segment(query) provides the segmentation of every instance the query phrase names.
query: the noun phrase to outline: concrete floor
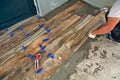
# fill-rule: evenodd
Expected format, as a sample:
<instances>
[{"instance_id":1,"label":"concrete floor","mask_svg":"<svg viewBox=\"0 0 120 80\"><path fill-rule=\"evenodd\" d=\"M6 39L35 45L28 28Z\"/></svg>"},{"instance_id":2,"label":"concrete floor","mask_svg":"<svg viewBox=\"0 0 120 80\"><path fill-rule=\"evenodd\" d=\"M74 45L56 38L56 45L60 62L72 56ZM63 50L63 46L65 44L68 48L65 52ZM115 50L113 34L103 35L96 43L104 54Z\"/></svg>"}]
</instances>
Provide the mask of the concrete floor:
<instances>
[{"instance_id":1,"label":"concrete floor","mask_svg":"<svg viewBox=\"0 0 120 80\"><path fill-rule=\"evenodd\" d=\"M105 35L103 36L98 37L95 39L89 39L76 53L72 55L66 63L62 65L60 69L56 72L50 80L120 80L120 43L113 42L107 39Z\"/></svg>"}]
</instances>

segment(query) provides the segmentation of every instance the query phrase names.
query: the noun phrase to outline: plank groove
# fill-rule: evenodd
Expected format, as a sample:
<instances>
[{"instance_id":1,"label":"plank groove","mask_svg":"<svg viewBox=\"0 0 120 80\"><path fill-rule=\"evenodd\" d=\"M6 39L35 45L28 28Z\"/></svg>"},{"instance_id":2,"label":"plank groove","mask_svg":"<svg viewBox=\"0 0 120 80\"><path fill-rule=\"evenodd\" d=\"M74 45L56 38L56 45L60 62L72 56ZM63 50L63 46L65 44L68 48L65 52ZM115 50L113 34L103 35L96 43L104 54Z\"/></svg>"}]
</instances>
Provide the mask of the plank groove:
<instances>
[{"instance_id":1,"label":"plank groove","mask_svg":"<svg viewBox=\"0 0 120 80\"><path fill-rule=\"evenodd\" d=\"M25 80L30 79L34 80L35 79L42 80L46 80L52 76L59 68L59 67L67 61L69 57L77 51L80 46L84 44L84 42L88 39L87 34L93 29L97 28L102 25L104 24L104 15L101 13L100 13L95 16L94 16L89 13L85 12L84 15L80 16L75 13L76 10L81 9L86 5L82 2L78 2L67 9L66 9L55 16L51 19L47 21L43 21L42 23L44 26L44 28L38 29L38 24L40 24L40 22L29 25L30 26L25 28L27 29L24 31L28 31L33 36L26 38L24 38L22 34L24 33L18 33L15 37L18 39L13 38L9 39L6 38L5 42L1 43L0 41L0 46L2 50L0 50L0 59L0 78L2 78L5 80L10 80L8 79L17 80ZM36 74L36 71L33 66L34 66L34 62L28 57L28 54L33 54L33 56L36 52L40 52L42 55L41 61L38 63L40 63L40 67L43 67L43 69L42 73L38 74ZM48 53L52 53L55 57L55 59L52 59L47 56ZM22 45L26 46L27 50L25 53L21 48ZM43 51L38 47L42 44L45 48L45 51ZM47 28L51 30L51 32L50 33L46 33L45 29ZM49 38L49 40L47 42L43 42L44 37L45 38ZM8 45L4 45L8 43L6 42L10 42ZM34 30L31 29L34 27ZM15 32L17 32L16 29ZM17 35L21 34L20 35L20 36ZM6 50L4 49L7 48Z\"/></svg>"},{"instance_id":2,"label":"plank groove","mask_svg":"<svg viewBox=\"0 0 120 80\"><path fill-rule=\"evenodd\" d=\"M70 13L74 11L84 5L79 2L78 2L69 8L65 10L59 14L57 15L53 18L52 19L52 20L47 21L44 26L46 26L44 27L48 26L47 28L54 29L52 28L56 27L56 22L58 25L58 23L62 22L71 16L71 14ZM21 48L22 45L26 46L39 37L46 32L44 30L43 28L38 31L37 32L35 35L31 36L28 40L24 41L20 41L23 42L14 48L12 50L9 46L9 49L8 47L6 51L6 49L2 49L0 50L6 52L4 51L8 52L4 55L2 54L3 56L0 57L0 61L1 59L0 63L1 61L3 65L4 62L6 62L1 60L3 60L7 58L7 56L9 56L14 53L18 52ZM56 21L55 23L51 21L55 20ZM50 24L52 25L54 26L50 26ZM4 52L0 52L1 53L3 53ZM49 23L49 27L48 24ZM15 38L14 40L16 40ZM11 51L8 51L9 50Z\"/></svg>"}]
</instances>

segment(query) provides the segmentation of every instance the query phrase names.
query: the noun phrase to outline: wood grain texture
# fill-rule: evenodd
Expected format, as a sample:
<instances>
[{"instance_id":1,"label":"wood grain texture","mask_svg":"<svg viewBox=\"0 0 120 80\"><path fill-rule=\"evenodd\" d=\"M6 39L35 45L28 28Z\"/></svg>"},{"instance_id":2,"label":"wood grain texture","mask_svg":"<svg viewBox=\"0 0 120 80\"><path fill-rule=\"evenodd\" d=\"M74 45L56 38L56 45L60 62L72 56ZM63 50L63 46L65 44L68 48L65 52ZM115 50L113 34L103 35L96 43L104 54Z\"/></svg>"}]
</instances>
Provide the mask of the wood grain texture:
<instances>
[{"instance_id":1,"label":"wood grain texture","mask_svg":"<svg viewBox=\"0 0 120 80\"><path fill-rule=\"evenodd\" d=\"M10 27L9 26L9 30L7 32L3 30L1 31L0 32L1 33L3 34L0 36L0 42L4 40L9 37L8 34L17 30L20 26L25 27L26 27L39 21L37 17L37 15L34 16L29 18L18 23ZM44 20L46 19L41 19Z\"/></svg>"},{"instance_id":2,"label":"wood grain texture","mask_svg":"<svg viewBox=\"0 0 120 80\"><path fill-rule=\"evenodd\" d=\"M18 76L19 76L13 73L18 73L18 71L20 71L21 69L24 69L24 66L23 65L25 65L27 63L26 61L28 61L29 64L32 61L28 58L27 53L22 51L19 51L21 48L22 45L21 44L10 50L10 51L7 52L7 54L3 55L0 57L0 62L2 63L0 64L1 66L0 66L0 74L1 76L4 76L4 75L14 75L15 78L15 75ZM78 3L77 3L77 6L76 6L76 4L75 5L71 6L71 8L69 8L69 10L67 10L68 11L70 10L70 12L69 13L66 13L63 17L59 17L59 18L56 17L56 18L53 18L57 20L57 24L55 25L56 24L50 21L49 22L52 25L52 28L50 26L47 27L45 26L47 28L53 29L51 33L51 37L54 36L55 33L57 33L57 31L55 31L56 29L54 27L60 27L61 24L61 28L60 29L63 28L62 30L63 30L67 28L64 28L64 26L63 26L64 24L68 24L70 21L73 21L74 22L68 25L66 25L66 27L68 26L68 27L70 26L79 19L80 17L76 15L74 15L70 13L71 12L77 9L77 8L80 8L81 5L78 6ZM38 46L39 43L42 42L43 39L47 36L45 36L46 34L45 31L43 31L44 29L39 30L39 33L41 33L39 34L37 33L37 35L33 35L33 37L31 38L30 40L27 40L28 43L25 43L25 44L30 45L28 43L31 43L29 41L33 40L34 43L34 39L32 39L32 38L36 38L36 36L38 37L40 37L40 38L38 38L35 41L36 44L34 44L34 46L33 45L31 47L30 50L34 50L35 52L38 52L36 51L38 49L34 50L34 46ZM55 37L51 38L50 42L43 44L43 45L45 45L52 42L53 39L55 39L55 37L57 37L56 35ZM45 23L45 25L48 24L48 22ZM28 48L28 52L29 52L29 47L27 47ZM15 70L13 72L10 72L10 71ZM25 69L28 69L30 66L28 68L25 68ZM10 76L6 77L7 78ZM64 11L62 13L64 13ZM53 27L53 25L55 26ZM59 29L57 29L58 31ZM41 40L40 42L39 40ZM38 41L37 43L36 41ZM35 53L33 52L33 54ZM26 62L25 64L24 62ZM78 7L76 8L76 7ZM71 9L73 9L71 10ZM61 18L59 19L59 18ZM69 21L69 20L71 20ZM60 23L58 24L58 23ZM40 35L38 36L38 35ZM40 39L40 38L42 38ZM32 48L33 47L33 49ZM38 51L40 51L38 50ZM32 65L30 64L30 65ZM23 71L25 71L23 70ZM21 73L21 74L23 74ZM73 7L74 6L74 7ZM66 10L65 10L66 11ZM59 15L59 14L58 14ZM62 14L61 14L62 15ZM57 15L56 15L57 16ZM56 18L57 18L57 19ZM62 24L61 23L62 23ZM57 25L57 26L56 25ZM43 32L44 32L44 33ZM59 35L59 34L58 35ZM42 36L41 35L42 35ZM44 35L44 36L43 35ZM26 42L26 41L25 41ZM23 42L24 43L24 42ZM30 44L31 45L31 44ZM30 51L31 52L31 51ZM10 65L10 66L9 65ZM9 66L9 67L8 67ZM27 67L27 66L26 66ZM20 67L20 68L19 68ZM20 69L20 70L19 70Z\"/></svg>"},{"instance_id":3,"label":"wood grain texture","mask_svg":"<svg viewBox=\"0 0 120 80\"><path fill-rule=\"evenodd\" d=\"M32 35L29 38L25 38L24 33L19 34L15 36L18 36L19 38L17 38L18 40L16 40L16 37L14 38L7 39L7 41L1 44L0 44L2 46L3 45L2 49L0 49L1 52L0 53L1 56L0 57L1 62L4 63L4 61L1 61L5 59L9 56L11 55L11 57L8 58L8 59L14 56L10 54L14 54L15 55L14 53L18 52L21 48L22 45L26 46L31 43L30 43L45 33L45 29L44 28L40 29L39 31L37 26L38 24L36 24L36 27L38 31L32 29L30 29L30 26L32 26L31 28L33 28L33 26L32 25L34 25L35 26L34 24L30 25L29 27L27 27L29 29L32 30L32 32L35 32L35 34L31 33ZM81 8L84 4L82 4L81 2L78 2L72 6L67 9L66 9L63 11L61 13L55 16L54 18L53 18L48 21L44 25L45 28L53 29L53 28L57 27L59 25L59 23L63 22L65 20L71 16L73 16L71 14L73 11L77 10L78 8ZM13 47L9 47L9 45L11 46L13 46ZM5 52L8 52L4 55ZM9 45L5 45L5 44L9 44ZM20 35L19 37L18 35ZM20 40L19 38L21 38ZM22 42L21 44L20 42ZM14 45L14 43L16 44ZM18 31L15 31L18 32ZM53 20L55 20L53 21ZM10 40L8 41L8 40ZM18 45L18 44L20 44ZM3 58L5 58L3 59ZM63 14L64 14L64 15ZM54 21L55 21L55 22ZM40 23L39 23L40 24ZM24 24L25 25L25 24ZM27 30L26 30L27 31ZM24 31L25 32L25 31ZM25 38L25 39L24 38ZM14 48L13 48L14 47Z\"/></svg>"},{"instance_id":4,"label":"wood grain texture","mask_svg":"<svg viewBox=\"0 0 120 80\"><path fill-rule=\"evenodd\" d=\"M24 62L31 62L31 60L27 58L26 54L22 51L21 53L16 56L18 57L14 57L10 60L5 63L3 67L3 64L2 67L0 67L1 70L4 69L1 73L0 71L1 74L6 72L7 71L4 72L5 69L4 68L8 69L6 70L8 71L13 69L14 67L21 66L20 68L21 71L24 71L23 69L25 68L23 67L21 67L23 66L19 64L22 64ZM46 43L43 44L45 45L49 44L49 43L57 38L62 32L62 31L59 32L61 33L58 33L58 30L63 30L64 31L67 27L69 27L77 21L80 17L76 15L74 15L72 16L62 23L60 24L58 28L60 29L57 29L57 32L56 29L53 29L50 34L51 34L51 39ZM37 39L28 46L27 48L28 52L30 49L30 51L33 55L34 53L40 51L39 45L46 36L46 34ZM31 70L30 69L31 72L26 73L28 72L22 73L19 71L20 74L27 74L27 75L35 72L33 72L34 70L33 68L33 71L31 67L30 66ZM11 61L12 63L11 65L12 66L8 68L7 66L7 64L8 66ZM64 26L65 24L66 26L66 27L66 28L64 28L63 24ZM68 22L71 22L69 25L68 23ZM57 34L55 37L54 35L57 33ZM45 60L41 63L45 64L43 63ZM36 49L34 48L39 47ZM33 52L31 52L32 49ZM12 65L12 64L16 64L14 65ZM51 47L50 45L49 47ZM47 57L46 59L48 59Z\"/></svg>"},{"instance_id":5,"label":"wood grain texture","mask_svg":"<svg viewBox=\"0 0 120 80\"><path fill-rule=\"evenodd\" d=\"M101 13L97 14L99 15L94 16L88 13L84 13L84 15L82 16L78 16L78 15L74 13L74 11L82 7L79 5L85 5L84 3L78 2L77 3L57 15L51 19L47 21L45 21L44 26L44 28L42 28L39 30L35 32L35 34L30 37L28 41L28 39L23 42L10 50L8 50L6 54L1 56L0 59L0 78L7 80L11 79L12 80L25 80L29 79L34 80L36 79L41 80L46 80L52 76L60 67L63 64L67 61L69 57L77 51L80 46L84 44L84 43L88 38L87 34L93 29L97 28L102 25L104 24L104 15ZM30 53L34 55L36 52L40 52L42 55L41 61L38 63L40 63L40 67L43 67L43 69L42 73L38 74L36 74L36 70L34 68L34 63L28 56L29 52ZM20 48L23 44L27 47L27 51L25 52ZM47 55L48 53L52 53L55 57L54 59L49 58ZM45 30L46 27L52 31L50 33L46 33ZM38 47L41 45L45 47L45 51L43 51ZM47 37L48 39L49 37L49 41L45 42L43 42L43 39Z\"/></svg>"},{"instance_id":6,"label":"wood grain texture","mask_svg":"<svg viewBox=\"0 0 120 80\"><path fill-rule=\"evenodd\" d=\"M80 43L85 41L83 40L82 40L84 36L86 36L89 32L90 31L92 30L90 29L97 28L105 23L103 19L104 19L104 14L101 13L96 16L87 24L81 29L75 33L66 41L66 45L67 47L72 49L74 52L79 48L81 44Z\"/></svg>"},{"instance_id":7,"label":"wood grain texture","mask_svg":"<svg viewBox=\"0 0 120 80\"><path fill-rule=\"evenodd\" d=\"M73 12L78 9L84 6L84 4L79 1L77 3L65 10L61 12L56 16L52 18L52 19L47 22L48 23L52 21L57 21L61 18L67 15L72 12Z\"/></svg>"}]
</instances>

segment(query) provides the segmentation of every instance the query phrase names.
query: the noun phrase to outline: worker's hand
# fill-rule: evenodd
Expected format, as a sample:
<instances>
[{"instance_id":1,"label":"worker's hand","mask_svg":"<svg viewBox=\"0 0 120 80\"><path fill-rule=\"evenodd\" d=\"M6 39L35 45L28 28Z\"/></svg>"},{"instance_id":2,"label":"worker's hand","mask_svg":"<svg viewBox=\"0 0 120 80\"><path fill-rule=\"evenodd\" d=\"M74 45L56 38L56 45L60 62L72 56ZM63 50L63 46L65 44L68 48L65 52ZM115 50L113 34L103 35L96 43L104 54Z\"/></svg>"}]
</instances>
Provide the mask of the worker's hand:
<instances>
[{"instance_id":1,"label":"worker's hand","mask_svg":"<svg viewBox=\"0 0 120 80\"><path fill-rule=\"evenodd\" d=\"M92 34L93 33L89 33L88 36L90 38L95 38L97 36Z\"/></svg>"}]
</instances>

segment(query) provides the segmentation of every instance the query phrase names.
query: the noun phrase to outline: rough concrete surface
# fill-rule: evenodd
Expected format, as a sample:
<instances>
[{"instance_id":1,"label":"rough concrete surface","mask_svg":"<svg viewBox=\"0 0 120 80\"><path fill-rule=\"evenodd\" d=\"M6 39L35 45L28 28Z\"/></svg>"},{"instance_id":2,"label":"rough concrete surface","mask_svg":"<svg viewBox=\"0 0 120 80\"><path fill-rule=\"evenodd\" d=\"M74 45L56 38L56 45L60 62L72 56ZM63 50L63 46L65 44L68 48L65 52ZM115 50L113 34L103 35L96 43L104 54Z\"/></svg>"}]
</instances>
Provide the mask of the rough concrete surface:
<instances>
[{"instance_id":1,"label":"rough concrete surface","mask_svg":"<svg viewBox=\"0 0 120 80\"><path fill-rule=\"evenodd\" d=\"M70 80L120 80L120 44L115 43L108 40L106 38L100 37L99 39L94 42L92 42L90 43L91 47L91 49L89 49L89 54L87 59L85 59L80 63L76 66L75 71L70 77Z\"/></svg>"},{"instance_id":2,"label":"rough concrete surface","mask_svg":"<svg viewBox=\"0 0 120 80\"><path fill-rule=\"evenodd\" d=\"M120 43L113 42L107 39L106 36L101 36L94 39L89 39L76 53L71 56L67 62L63 65L62 66L55 74L50 80L120 80Z\"/></svg>"}]
</instances>

